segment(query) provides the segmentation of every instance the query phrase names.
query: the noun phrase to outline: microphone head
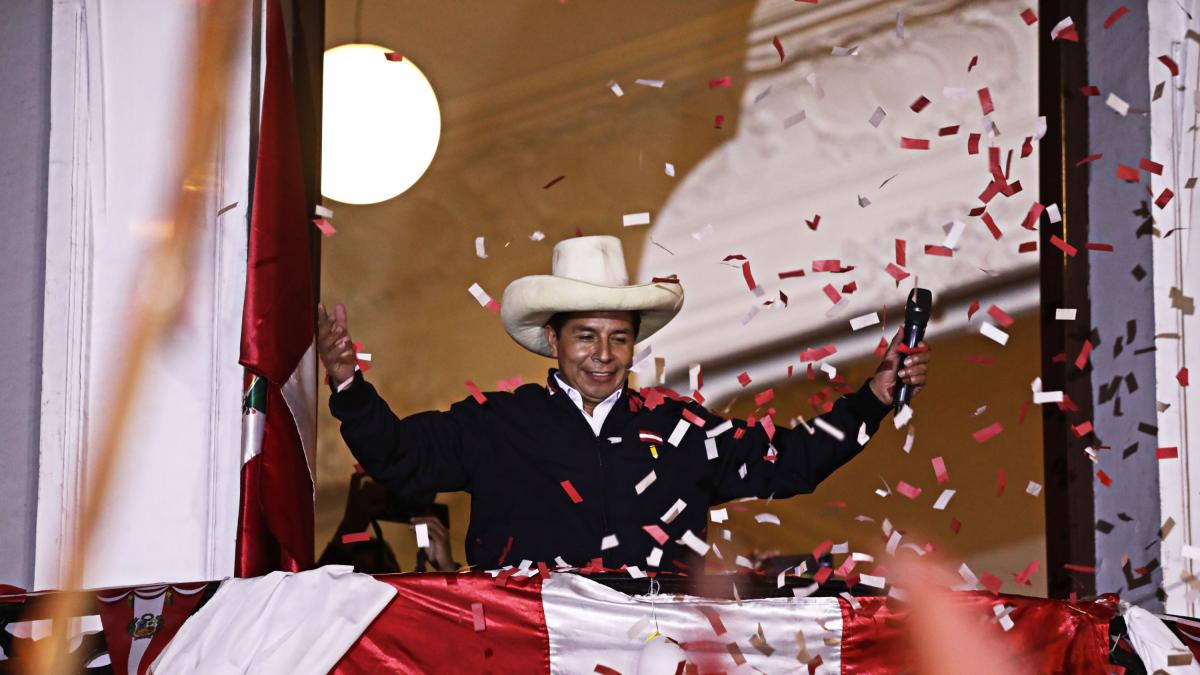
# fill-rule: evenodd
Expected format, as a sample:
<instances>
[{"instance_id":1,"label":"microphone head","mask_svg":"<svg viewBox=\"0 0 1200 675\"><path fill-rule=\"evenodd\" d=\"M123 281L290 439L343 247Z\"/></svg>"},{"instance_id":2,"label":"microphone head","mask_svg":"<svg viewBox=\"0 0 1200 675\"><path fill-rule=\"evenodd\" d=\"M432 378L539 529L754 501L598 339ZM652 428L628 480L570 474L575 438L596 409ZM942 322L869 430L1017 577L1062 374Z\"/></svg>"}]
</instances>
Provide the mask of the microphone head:
<instances>
[{"instance_id":1,"label":"microphone head","mask_svg":"<svg viewBox=\"0 0 1200 675\"><path fill-rule=\"evenodd\" d=\"M928 289L920 288L913 288L908 297L905 312L905 321L914 325L925 326L928 322L932 306L932 294Z\"/></svg>"}]
</instances>

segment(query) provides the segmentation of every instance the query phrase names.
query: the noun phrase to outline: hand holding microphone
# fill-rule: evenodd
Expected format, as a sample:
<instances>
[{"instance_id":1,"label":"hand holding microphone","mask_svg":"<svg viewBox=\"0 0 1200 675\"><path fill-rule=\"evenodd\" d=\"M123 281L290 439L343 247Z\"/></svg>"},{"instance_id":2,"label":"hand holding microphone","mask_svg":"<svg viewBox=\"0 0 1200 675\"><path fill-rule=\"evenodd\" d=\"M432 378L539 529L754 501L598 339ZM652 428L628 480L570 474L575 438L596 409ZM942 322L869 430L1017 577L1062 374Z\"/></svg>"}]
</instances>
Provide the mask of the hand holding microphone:
<instances>
[{"instance_id":1,"label":"hand holding microphone","mask_svg":"<svg viewBox=\"0 0 1200 675\"><path fill-rule=\"evenodd\" d=\"M930 355L928 346L923 340L932 307L932 294L926 289L914 288L910 293L906 306L904 327L894 337L882 361L870 383L871 388L880 401L888 405L894 405L897 411L910 402L911 398L922 389L927 380L928 366ZM909 350L923 350L915 353L901 353L899 346L902 342Z\"/></svg>"}]
</instances>

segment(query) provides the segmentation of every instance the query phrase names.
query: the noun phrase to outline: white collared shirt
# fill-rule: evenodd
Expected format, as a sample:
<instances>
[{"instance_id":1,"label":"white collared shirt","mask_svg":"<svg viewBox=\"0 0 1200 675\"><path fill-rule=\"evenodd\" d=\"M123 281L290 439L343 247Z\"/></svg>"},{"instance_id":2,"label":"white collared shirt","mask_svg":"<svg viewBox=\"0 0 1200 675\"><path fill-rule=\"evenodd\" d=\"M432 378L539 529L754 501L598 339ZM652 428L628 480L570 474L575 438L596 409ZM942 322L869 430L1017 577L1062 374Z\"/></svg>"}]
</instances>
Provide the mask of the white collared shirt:
<instances>
[{"instance_id":1,"label":"white collared shirt","mask_svg":"<svg viewBox=\"0 0 1200 675\"><path fill-rule=\"evenodd\" d=\"M619 399L623 388L619 388L612 394L604 400L596 405L590 416L584 408L582 396L579 391L564 382L556 371L554 377L557 384L567 395L580 411L596 436L599 437L604 422L612 408Z\"/></svg>"}]
</instances>

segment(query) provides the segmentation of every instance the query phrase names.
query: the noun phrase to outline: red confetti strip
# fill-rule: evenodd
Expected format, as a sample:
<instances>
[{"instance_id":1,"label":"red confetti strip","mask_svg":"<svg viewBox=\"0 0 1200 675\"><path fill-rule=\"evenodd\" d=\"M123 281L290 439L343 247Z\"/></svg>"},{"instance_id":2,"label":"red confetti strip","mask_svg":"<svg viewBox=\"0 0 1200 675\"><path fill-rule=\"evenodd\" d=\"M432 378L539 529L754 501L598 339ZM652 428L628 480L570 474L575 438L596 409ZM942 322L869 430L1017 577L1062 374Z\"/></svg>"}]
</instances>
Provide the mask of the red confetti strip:
<instances>
[{"instance_id":1,"label":"red confetti strip","mask_svg":"<svg viewBox=\"0 0 1200 675\"><path fill-rule=\"evenodd\" d=\"M1077 168L1084 165L1100 159L1104 156L1102 153L1098 153L1085 157L1077 162L1074 166Z\"/></svg>"},{"instance_id":2,"label":"red confetti strip","mask_svg":"<svg viewBox=\"0 0 1200 675\"><path fill-rule=\"evenodd\" d=\"M354 463L353 467L355 474L361 475L366 473L365 469L358 463Z\"/></svg>"},{"instance_id":3,"label":"red confetti strip","mask_svg":"<svg viewBox=\"0 0 1200 675\"><path fill-rule=\"evenodd\" d=\"M1160 194L1154 202L1157 207L1161 209L1165 208L1166 206L1171 200L1173 196L1173 192L1168 188L1164 188Z\"/></svg>"},{"instance_id":4,"label":"red confetti strip","mask_svg":"<svg viewBox=\"0 0 1200 675\"><path fill-rule=\"evenodd\" d=\"M1006 484L1006 476L1004 470L998 470L997 475L997 487L996 496L998 497L1002 496L1005 490Z\"/></svg>"},{"instance_id":5,"label":"red confetti strip","mask_svg":"<svg viewBox=\"0 0 1200 675\"><path fill-rule=\"evenodd\" d=\"M1156 449L1156 459L1161 460L1178 458L1178 447L1161 447Z\"/></svg>"},{"instance_id":6,"label":"red confetti strip","mask_svg":"<svg viewBox=\"0 0 1200 675\"><path fill-rule=\"evenodd\" d=\"M785 58L785 54L784 49L778 36L774 36L772 41L775 48L779 56L780 62L781 64Z\"/></svg>"},{"instance_id":7,"label":"red confetti strip","mask_svg":"<svg viewBox=\"0 0 1200 675\"><path fill-rule=\"evenodd\" d=\"M1086 85L1080 88L1080 92L1083 96L1087 97L1098 96L1101 94L1100 90L1097 86L1093 85Z\"/></svg>"},{"instance_id":8,"label":"red confetti strip","mask_svg":"<svg viewBox=\"0 0 1200 675\"><path fill-rule=\"evenodd\" d=\"M881 338L880 341L875 350L875 356L881 357L885 355L888 347L887 339Z\"/></svg>"},{"instance_id":9,"label":"red confetti strip","mask_svg":"<svg viewBox=\"0 0 1200 675\"><path fill-rule=\"evenodd\" d=\"M979 145L981 138L981 134L977 133L971 133L968 138L967 150L969 155L974 155L979 153Z\"/></svg>"},{"instance_id":10,"label":"red confetti strip","mask_svg":"<svg viewBox=\"0 0 1200 675\"><path fill-rule=\"evenodd\" d=\"M953 125L939 128L938 133L939 137L951 136L957 134L959 130L959 125Z\"/></svg>"},{"instance_id":11,"label":"red confetti strip","mask_svg":"<svg viewBox=\"0 0 1200 675\"><path fill-rule=\"evenodd\" d=\"M1109 244L1094 242L1086 242L1084 248L1091 251L1104 252L1113 252L1114 249L1113 245Z\"/></svg>"},{"instance_id":12,"label":"red confetti strip","mask_svg":"<svg viewBox=\"0 0 1200 675\"><path fill-rule=\"evenodd\" d=\"M804 269L798 269L779 273L777 278L782 279L804 277L806 273Z\"/></svg>"},{"instance_id":13,"label":"red confetti strip","mask_svg":"<svg viewBox=\"0 0 1200 675\"><path fill-rule=\"evenodd\" d=\"M1030 562L1021 572L1014 575L1014 580L1017 584L1024 585L1031 585L1030 578L1039 570L1039 562L1035 559Z\"/></svg>"},{"instance_id":14,"label":"red confetti strip","mask_svg":"<svg viewBox=\"0 0 1200 675\"><path fill-rule=\"evenodd\" d=\"M472 380L467 380L464 384L478 404L482 405L486 403L487 399L485 395L480 390L476 384Z\"/></svg>"},{"instance_id":15,"label":"red confetti strip","mask_svg":"<svg viewBox=\"0 0 1200 675\"><path fill-rule=\"evenodd\" d=\"M1103 486L1107 487L1111 486L1113 482L1111 478L1107 473L1102 470L1097 470L1096 475L1097 478Z\"/></svg>"},{"instance_id":16,"label":"red confetti strip","mask_svg":"<svg viewBox=\"0 0 1200 675\"><path fill-rule=\"evenodd\" d=\"M594 672L603 675L622 675L619 671L599 663L595 667Z\"/></svg>"},{"instance_id":17,"label":"red confetti strip","mask_svg":"<svg viewBox=\"0 0 1200 675\"><path fill-rule=\"evenodd\" d=\"M948 473L943 457L938 456L932 459L931 461L938 484L945 484L949 481Z\"/></svg>"},{"instance_id":18,"label":"red confetti strip","mask_svg":"<svg viewBox=\"0 0 1200 675\"><path fill-rule=\"evenodd\" d=\"M1076 27L1070 17L1067 17L1068 25L1051 38L1055 40L1060 40L1078 42L1079 38Z\"/></svg>"},{"instance_id":19,"label":"red confetti strip","mask_svg":"<svg viewBox=\"0 0 1200 675\"><path fill-rule=\"evenodd\" d=\"M898 266L906 266L906 241L901 239L895 239L895 261Z\"/></svg>"},{"instance_id":20,"label":"red confetti strip","mask_svg":"<svg viewBox=\"0 0 1200 675\"><path fill-rule=\"evenodd\" d=\"M1163 165L1146 158L1139 159L1139 169L1158 175L1162 175L1163 169Z\"/></svg>"},{"instance_id":21,"label":"red confetti strip","mask_svg":"<svg viewBox=\"0 0 1200 675\"><path fill-rule=\"evenodd\" d=\"M841 295L832 284L826 284L823 289L824 292L833 304L837 304L841 299Z\"/></svg>"},{"instance_id":22,"label":"red confetti strip","mask_svg":"<svg viewBox=\"0 0 1200 675\"><path fill-rule=\"evenodd\" d=\"M369 541L371 538L371 532L366 532L351 533L341 536L341 544L349 544Z\"/></svg>"},{"instance_id":23,"label":"red confetti strip","mask_svg":"<svg viewBox=\"0 0 1200 675\"><path fill-rule=\"evenodd\" d=\"M317 218L312 221L324 237L332 237L337 231L329 220L325 218Z\"/></svg>"},{"instance_id":24,"label":"red confetti strip","mask_svg":"<svg viewBox=\"0 0 1200 675\"><path fill-rule=\"evenodd\" d=\"M552 187L564 179L566 175L559 175L544 185L543 184L542 189L548 189Z\"/></svg>"},{"instance_id":25,"label":"red confetti strip","mask_svg":"<svg viewBox=\"0 0 1200 675\"><path fill-rule=\"evenodd\" d=\"M905 137L901 137L900 142L900 147L903 149L924 150L928 150L930 146L929 140L925 139L920 139Z\"/></svg>"},{"instance_id":26,"label":"red confetti strip","mask_svg":"<svg viewBox=\"0 0 1200 675\"><path fill-rule=\"evenodd\" d=\"M1073 571L1085 573L1095 573L1095 566L1087 566L1068 563L1064 563L1063 568L1069 571Z\"/></svg>"},{"instance_id":27,"label":"red confetti strip","mask_svg":"<svg viewBox=\"0 0 1200 675\"><path fill-rule=\"evenodd\" d=\"M1003 328L1008 328L1012 326L1014 322L1013 318L998 307L993 304L988 307L987 314Z\"/></svg>"},{"instance_id":28,"label":"red confetti strip","mask_svg":"<svg viewBox=\"0 0 1200 675\"><path fill-rule=\"evenodd\" d=\"M889 263L885 269L885 270L894 280L898 282L910 276L910 274L897 266L893 263Z\"/></svg>"},{"instance_id":29,"label":"red confetti strip","mask_svg":"<svg viewBox=\"0 0 1200 675\"><path fill-rule=\"evenodd\" d=\"M750 266L750 262L748 260L742 264L742 271L744 279L750 291L753 291L757 285L754 279Z\"/></svg>"},{"instance_id":30,"label":"red confetti strip","mask_svg":"<svg viewBox=\"0 0 1200 675\"><path fill-rule=\"evenodd\" d=\"M938 245L925 245L924 252L927 255L946 257L952 257L953 253L952 249Z\"/></svg>"},{"instance_id":31,"label":"red confetti strip","mask_svg":"<svg viewBox=\"0 0 1200 675\"><path fill-rule=\"evenodd\" d=\"M583 499L573 485L570 480L565 480L559 483L574 504L582 503Z\"/></svg>"},{"instance_id":32,"label":"red confetti strip","mask_svg":"<svg viewBox=\"0 0 1200 675\"><path fill-rule=\"evenodd\" d=\"M840 260L814 260L812 263L812 269L813 273L824 272L838 273L851 270L854 267L843 267Z\"/></svg>"},{"instance_id":33,"label":"red confetti strip","mask_svg":"<svg viewBox=\"0 0 1200 675\"><path fill-rule=\"evenodd\" d=\"M672 275L668 277L653 277L651 283L668 283L679 284L681 283L677 275Z\"/></svg>"},{"instance_id":34,"label":"red confetti strip","mask_svg":"<svg viewBox=\"0 0 1200 675\"><path fill-rule=\"evenodd\" d=\"M967 72L971 72L978 63L979 59L978 55L976 55L971 58L967 68Z\"/></svg>"},{"instance_id":35,"label":"red confetti strip","mask_svg":"<svg viewBox=\"0 0 1200 675\"><path fill-rule=\"evenodd\" d=\"M1090 353L1092 350L1092 344L1088 341L1084 341L1079 354L1074 362L1075 368L1082 370L1086 366Z\"/></svg>"},{"instance_id":36,"label":"red confetti strip","mask_svg":"<svg viewBox=\"0 0 1200 675\"><path fill-rule=\"evenodd\" d=\"M819 225L821 217L818 213L811 221L806 219L805 222L811 231L816 231Z\"/></svg>"},{"instance_id":37,"label":"red confetti strip","mask_svg":"<svg viewBox=\"0 0 1200 675\"><path fill-rule=\"evenodd\" d=\"M952 517L949 526L952 531L957 535L960 531L961 527L961 523L956 517Z\"/></svg>"},{"instance_id":38,"label":"red confetti strip","mask_svg":"<svg viewBox=\"0 0 1200 675\"><path fill-rule=\"evenodd\" d=\"M403 60L403 54L396 52L385 52L384 55L386 60L390 62L399 62Z\"/></svg>"},{"instance_id":39,"label":"red confetti strip","mask_svg":"<svg viewBox=\"0 0 1200 675\"><path fill-rule=\"evenodd\" d=\"M1035 231L1039 219L1045 208L1040 202L1035 201L1031 206L1022 225L1023 228L1033 231Z\"/></svg>"},{"instance_id":40,"label":"red confetti strip","mask_svg":"<svg viewBox=\"0 0 1200 675\"><path fill-rule=\"evenodd\" d=\"M967 314L969 321L974 314L980 309L981 305L979 300L973 300L969 306Z\"/></svg>"},{"instance_id":41,"label":"red confetti strip","mask_svg":"<svg viewBox=\"0 0 1200 675\"><path fill-rule=\"evenodd\" d=\"M914 486L902 480L897 483L896 491L907 498L915 500L922 492L921 488Z\"/></svg>"},{"instance_id":42,"label":"red confetti strip","mask_svg":"<svg viewBox=\"0 0 1200 675\"><path fill-rule=\"evenodd\" d=\"M995 111L989 88L985 87L978 90L977 92L983 115L988 115Z\"/></svg>"},{"instance_id":43,"label":"red confetti strip","mask_svg":"<svg viewBox=\"0 0 1200 675\"><path fill-rule=\"evenodd\" d=\"M732 77L728 75L723 77L709 80L708 85L710 89L717 88L729 88L732 83Z\"/></svg>"},{"instance_id":44,"label":"red confetti strip","mask_svg":"<svg viewBox=\"0 0 1200 675\"><path fill-rule=\"evenodd\" d=\"M989 366L994 364L994 360L990 358L979 355L971 355L966 359L971 363L979 365Z\"/></svg>"},{"instance_id":45,"label":"red confetti strip","mask_svg":"<svg viewBox=\"0 0 1200 675\"><path fill-rule=\"evenodd\" d=\"M1037 241L1032 241L1030 242L1024 242L1019 244L1018 249L1018 253L1022 253L1035 252L1037 249Z\"/></svg>"},{"instance_id":46,"label":"red confetti strip","mask_svg":"<svg viewBox=\"0 0 1200 675\"><path fill-rule=\"evenodd\" d=\"M1082 438L1093 431L1093 426L1090 421L1086 421L1072 427L1072 429L1076 436Z\"/></svg>"},{"instance_id":47,"label":"red confetti strip","mask_svg":"<svg viewBox=\"0 0 1200 675\"><path fill-rule=\"evenodd\" d=\"M910 106L910 109L915 113L919 113L928 106L931 101L926 97L922 95L917 98Z\"/></svg>"},{"instance_id":48,"label":"red confetti strip","mask_svg":"<svg viewBox=\"0 0 1200 675\"><path fill-rule=\"evenodd\" d=\"M726 633L726 629L714 607L701 605L696 608L707 618L715 634L720 635Z\"/></svg>"},{"instance_id":49,"label":"red confetti strip","mask_svg":"<svg viewBox=\"0 0 1200 675\"><path fill-rule=\"evenodd\" d=\"M755 395L755 406L759 408L774 398L774 391L772 387Z\"/></svg>"},{"instance_id":50,"label":"red confetti strip","mask_svg":"<svg viewBox=\"0 0 1200 675\"><path fill-rule=\"evenodd\" d=\"M738 375L737 379L741 386L744 387L748 386L751 382L751 377L744 371Z\"/></svg>"},{"instance_id":51,"label":"red confetti strip","mask_svg":"<svg viewBox=\"0 0 1200 675\"><path fill-rule=\"evenodd\" d=\"M1176 378L1181 387L1186 387L1189 385L1189 372L1187 367L1182 367L1177 373Z\"/></svg>"},{"instance_id":52,"label":"red confetti strip","mask_svg":"<svg viewBox=\"0 0 1200 675\"><path fill-rule=\"evenodd\" d=\"M476 602L471 604L473 627L475 632L482 632L486 630L486 623L483 603Z\"/></svg>"},{"instance_id":53,"label":"red confetti strip","mask_svg":"<svg viewBox=\"0 0 1200 675\"><path fill-rule=\"evenodd\" d=\"M994 595L999 595L1003 581L988 572L984 572L980 579L980 583L990 592Z\"/></svg>"},{"instance_id":54,"label":"red confetti strip","mask_svg":"<svg viewBox=\"0 0 1200 675\"><path fill-rule=\"evenodd\" d=\"M852 281L842 286L841 291L844 294L850 294L854 293L857 289L857 285L855 281Z\"/></svg>"},{"instance_id":55,"label":"red confetti strip","mask_svg":"<svg viewBox=\"0 0 1200 675\"><path fill-rule=\"evenodd\" d=\"M1128 182L1138 182L1140 179L1140 174L1135 168L1122 164L1118 163L1116 174L1116 177L1121 180Z\"/></svg>"},{"instance_id":56,"label":"red confetti strip","mask_svg":"<svg viewBox=\"0 0 1200 675\"><path fill-rule=\"evenodd\" d=\"M999 434L1003 431L1003 427L1001 423L997 422L988 426L973 433L974 440L978 443L982 443L990 439Z\"/></svg>"},{"instance_id":57,"label":"red confetti strip","mask_svg":"<svg viewBox=\"0 0 1200 675\"><path fill-rule=\"evenodd\" d=\"M833 543L831 539L826 539L820 543L817 547L813 549L812 554L814 559L819 561L822 556L831 549Z\"/></svg>"},{"instance_id":58,"label":"red confetti strip","mask_svg":"<svg viewBox=\"0 0 1200 675\"><path fill-rule=\"evenodd\" d=\"M1158 57L1158 61L1164 64L1168 69L1173 77L1177 76L1181 73L1179 67L1173 59L1166 55L1162 55Z\"/></svg>"},{"instance_id":59,"label":"red confetti strip","mask_svg":"<svg viewBox=\"0 0 1200 675\"><path fill-rule=\"evenodd\" d=\"M1061 250L1069 257L1073 257L1077 254L1077 249L1060 238L1056 235L1051 235L1050 239L1050 243Z\"/></svg>"},{"instance_id":60,"label":"red confetti strip","mask_svg":"<svg viewBox=\"0 0 1200 675\"><path fill-rule=\"evenodd\" d=\"M1107 30L1118 20L1128 12L1127 6L1121 5L1109 15L1104 22L1103 27Z\"/></svg>"},{"instance_id":61,"label":"red confetti strip","mask_svg":"<svg viewBox=\"0 0 1200 675\"><path fill-rule=\"evenodd\" d=\"M660 546L665 544L669 537L658 524L651 524L643 526L643 530L653 538Z\"/></svg>"},{"instance_id":62,"label":"red confetti strip","mask_svg":"<svg viewBox=\"0 0 1200 675\"><path fill-rule=\"evenodd\" d=\"M991 215L985 211L981 217L984 224L985 224L995 240L999 240L1002 236L1001 232Z\"/></svg>"},{"instance_id":63,"label":"red confetti strip","mask_svg":"<svg viewBox=\"0 0 1200 675\"><path fill-rule=\"evenodd\" d=\"M1020 16L1024 22L1028 25L1032 25L1037 22L1038 18L1036 14L1032 8L1027 8L1021 12Z\"/></svg>"},{"instance_id":64,"label":"red confetti strip","mask_svg":"<svg viewBox=\"0 0 1200 675\"><path fill-rule=\"evenodd\" d=\"M691 424L697 427L703 428L707 421L686 408L682 409L682 417Z\"/></svg>"},{"instance_id":65,"label":"red confetti strip","mask_svg":"<svg viewBox=\"0 0 1200 675\"><path fill-rule=\"evenodd\" d=\"M1031 155L1033 150L1032 137L1026 137L1023 142L1020 157L1025 158Z\"/></svg>"},{"instance_id":66,"label":"red confetti strip","mask_svg":"<svg viewBox=\"0 0 1200 675\"><path fill-rule=\"evenodd\" d=\"M721 114L717 114L714 119L714 128L721 129L723 125L725 120L725 116Z\"/></svg>"}]
</instances>

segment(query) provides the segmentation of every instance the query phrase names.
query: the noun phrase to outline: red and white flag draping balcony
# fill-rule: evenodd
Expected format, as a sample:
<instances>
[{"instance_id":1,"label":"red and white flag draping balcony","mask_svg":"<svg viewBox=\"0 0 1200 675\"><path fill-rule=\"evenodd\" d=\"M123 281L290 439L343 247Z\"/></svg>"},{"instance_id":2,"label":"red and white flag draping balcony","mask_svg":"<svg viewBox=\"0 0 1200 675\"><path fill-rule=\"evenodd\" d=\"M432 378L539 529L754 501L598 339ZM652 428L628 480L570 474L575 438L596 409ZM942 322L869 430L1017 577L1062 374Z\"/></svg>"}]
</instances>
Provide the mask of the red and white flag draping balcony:
<instances>
[{"instance_id":1,"label":"red and white flag draping balcony","mask_svg":"<svg viewBox=\"0 0 1200 675\"><path fill-rule=\"evenodd\" d=\"M722 601L683 595L627 595L578 574L525 575L512 569L496 578L487 573L388 576L375 578L348 572L348 568L324 568L301 574L276 573L263 578L225 581L213 599L191 618L159 658L151 672L263 672L363 674L383 672L710 673L722 672L893 673L912 672L912 649L904 629L905 605L886 598L798 597ZM1119 612L1115 599L1077 603L964 591L952 596L1006 654L1016 655L1035 672L1117 673L1109 660L1108 623ZM1159 637L1157 649L1187 652L1182 644ZM1183 658L1163 652L1150 661Z\"/></svg>"}]
</instances>

